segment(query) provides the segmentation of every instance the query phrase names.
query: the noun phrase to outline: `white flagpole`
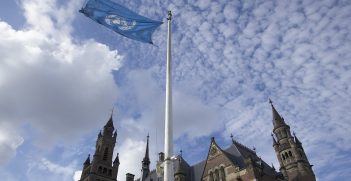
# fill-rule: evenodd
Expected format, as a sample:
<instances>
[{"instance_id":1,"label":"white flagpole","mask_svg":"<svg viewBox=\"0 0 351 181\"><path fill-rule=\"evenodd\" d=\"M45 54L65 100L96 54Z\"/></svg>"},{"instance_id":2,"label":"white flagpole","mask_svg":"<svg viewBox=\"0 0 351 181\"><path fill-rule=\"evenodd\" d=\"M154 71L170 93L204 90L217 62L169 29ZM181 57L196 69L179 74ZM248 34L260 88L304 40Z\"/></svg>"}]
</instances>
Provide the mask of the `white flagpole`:
<instances>
[{"instance_id":1,"label":"white flagpole","mask_svg":"<svg viewBox=\"0 0 351 181\"><path fill-rule=\"evenodd\" d=\"M168 25L167 40L167 57L166 78L166 88L165 119L165 143L164 147L165 151L164 174L164 181L172 181L174 180L173 169L173 164L171 158L173 154L173 137L172 104L172 92L171 79L172 81L171 72L171 23L172 15L171 11L168 11L168 16L167 21Z\"/></svg>"}]
</instances>

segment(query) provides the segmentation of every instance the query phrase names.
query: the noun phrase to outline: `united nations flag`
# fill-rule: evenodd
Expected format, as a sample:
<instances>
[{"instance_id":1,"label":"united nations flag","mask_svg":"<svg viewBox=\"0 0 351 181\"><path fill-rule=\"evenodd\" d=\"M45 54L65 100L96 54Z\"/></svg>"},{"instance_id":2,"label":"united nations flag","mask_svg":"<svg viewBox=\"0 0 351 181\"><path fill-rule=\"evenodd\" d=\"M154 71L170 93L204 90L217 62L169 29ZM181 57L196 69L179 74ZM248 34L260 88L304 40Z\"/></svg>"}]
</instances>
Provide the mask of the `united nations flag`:
<instances>
[{"instance_id":1,"label":"united nations flag","mask_svg":"<svg viewBox=\"0 0 351 181\"><path fill-rule=\"evenodd\" d=\"M88 1L84 8L79 11L84 14L88 17L100 24L126 37L143 42L153 44L151 37L156 28L160 26L163 22L152 20L148 18L142 16L116 3L109 0L88 0Z\"/></svg>"}]
</instances>

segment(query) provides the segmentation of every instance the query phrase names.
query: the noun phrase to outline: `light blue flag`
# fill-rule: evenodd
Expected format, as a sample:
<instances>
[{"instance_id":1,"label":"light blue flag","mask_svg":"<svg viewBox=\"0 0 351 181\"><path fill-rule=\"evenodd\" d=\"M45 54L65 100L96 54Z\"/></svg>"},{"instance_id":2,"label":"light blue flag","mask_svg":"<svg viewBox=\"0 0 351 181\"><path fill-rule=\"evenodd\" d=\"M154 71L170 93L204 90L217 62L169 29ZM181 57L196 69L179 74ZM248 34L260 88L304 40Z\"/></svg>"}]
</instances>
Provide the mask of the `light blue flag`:
<instances>
[{"instance_id":1,"label":"light blue flag","mask_svg":"<svg viewBox=\"0 0 351 181\"><path fill-rule=\"evenodd\" d=\"M137 14L134 12L116 3L109 0L88 0L86 6L79 11L84 14L88 17L114 31L126 37L143 42L153 44L151 37L156 28L160 26L163 23L159 21L155 21Z\"/></svg>"}]
</instances>

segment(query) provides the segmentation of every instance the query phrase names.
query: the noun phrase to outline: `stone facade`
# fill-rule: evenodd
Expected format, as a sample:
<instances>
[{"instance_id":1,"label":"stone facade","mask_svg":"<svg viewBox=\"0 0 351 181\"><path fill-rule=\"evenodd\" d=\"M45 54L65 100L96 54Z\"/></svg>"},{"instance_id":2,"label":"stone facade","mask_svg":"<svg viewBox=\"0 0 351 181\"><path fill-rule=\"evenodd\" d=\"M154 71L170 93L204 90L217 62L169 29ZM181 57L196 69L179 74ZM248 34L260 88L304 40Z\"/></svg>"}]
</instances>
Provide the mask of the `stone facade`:
<instances>
[{"instance_id":1,"label":"stone facade","mask_svg":"<svg viewBox=\"0 0 351 181\"><path fill-rule=\"evenodd\" d=\"M176 170L174 176L174 181L316 181L315 176L303 148L301 143L295 134L291 135L290 128L279 114L270 100L272 109L273 119L273 132L272 136L274 149L280 165L279 171L276 171L274 167L269 165L256 155L255 151L245 146L232 138L232 143L228 148L223 149L216 143L215 138L211 138L207 158L199 163L194 165L189 165L180 154L177 157L178 162L174 162ZM96 145L96 150L91 164L89 156L84 164L82 175L80 181L116 181L119 163L118 153L112 165L113 148L115 146L117 135L116 131L112 134L114 130L112 116L104 128L103 134L99 133ZM141 163L142 176L135 181L163 181L161 164L157 164L158 171L154 170L150 171L149 146L149 135L146 146L145 155ZM129 173L126 176L126 180L130 181L134 180L134 175ZM162 163L164 159L164 155L161 151L157 163Z\"/></svg>"},{"instance_id":2,"label":"stone facade","mask_svg":"<svg viewBox=\"0 0 351 181\"><path fill-rule=\"evenodd\" d=\"M113 163L112 162L113 151L114 149L117 137L117 133L116 130L113 134L114 129L112 115L111 115L110 119L104 127L103 133L99 133L97 138L95 151L92 162L90 162L90 154L84 164L80 181L115 181L118 173L119 161L118 154Z\"/></svg>"},{"instance_id":3,"label":"stone facade","mask_svg":"<svg viewBox=\"0 0 351 181\"><path fill-rule=\"evenodd\" d=\"M280 164L280 170L286 180L293 181L316 181L315 176L311 165L308 160L301 143L295 134L291 135L290 126L285 123L284 118L282 118L276 110L271 101L273 120L273 124L274 128L273 130L274 136L272 133L273 142L273 146Z\"/></svg>"}]
</instances>

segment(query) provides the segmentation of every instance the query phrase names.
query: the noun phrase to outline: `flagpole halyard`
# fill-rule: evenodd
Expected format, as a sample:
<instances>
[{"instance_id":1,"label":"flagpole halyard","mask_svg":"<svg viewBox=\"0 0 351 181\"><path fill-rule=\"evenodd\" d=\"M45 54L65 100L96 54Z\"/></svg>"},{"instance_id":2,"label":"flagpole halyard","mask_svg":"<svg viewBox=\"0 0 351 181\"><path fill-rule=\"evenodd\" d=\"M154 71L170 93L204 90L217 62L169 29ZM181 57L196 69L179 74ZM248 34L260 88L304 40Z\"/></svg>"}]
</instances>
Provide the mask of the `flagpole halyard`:
<instances>
[{"instance_id":1,"label":"flagpole halyard","mask_svg":"<svg viewBox=\"0 0 351 181\"><path fill-rule=\"evenodd\" d=\"M168 15L167 22L168 26L167 37L167 53L166 74L166 93L165 114L165 143L164 147L165 151L164 172L164 181L172 181L174 180L173 169L173 164L171 158L173 154L173 130L172 109L172 84L171 63L171 25L172 15L171 11L168 11Z\"/></svg>"}]
</instances>

